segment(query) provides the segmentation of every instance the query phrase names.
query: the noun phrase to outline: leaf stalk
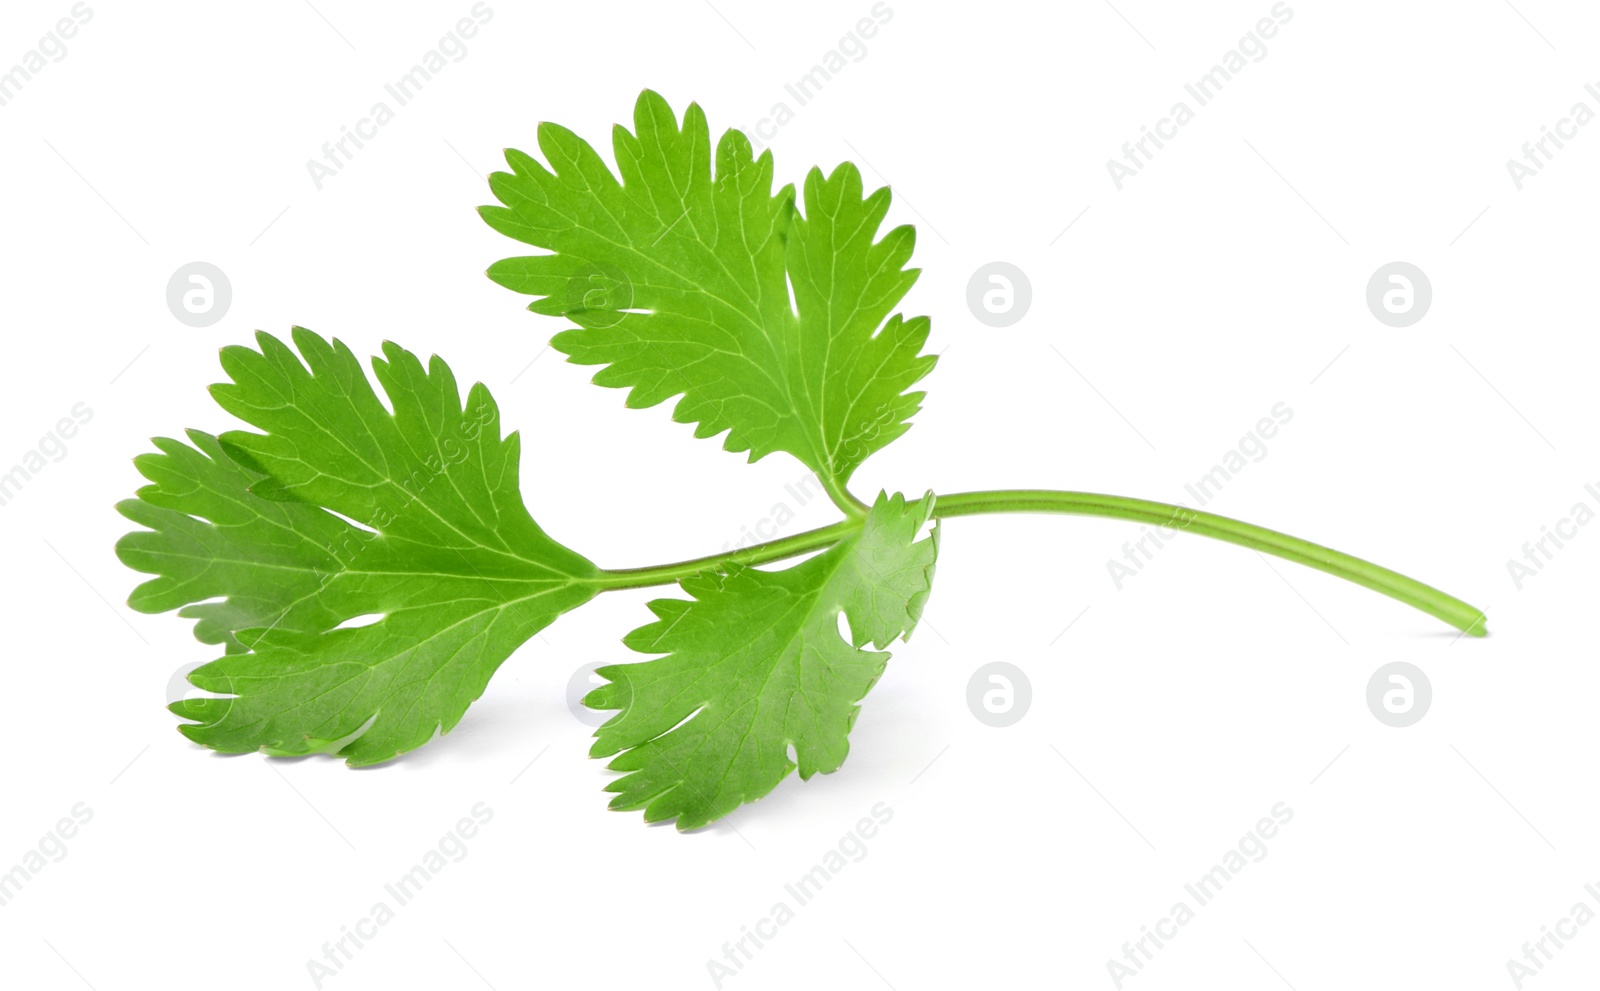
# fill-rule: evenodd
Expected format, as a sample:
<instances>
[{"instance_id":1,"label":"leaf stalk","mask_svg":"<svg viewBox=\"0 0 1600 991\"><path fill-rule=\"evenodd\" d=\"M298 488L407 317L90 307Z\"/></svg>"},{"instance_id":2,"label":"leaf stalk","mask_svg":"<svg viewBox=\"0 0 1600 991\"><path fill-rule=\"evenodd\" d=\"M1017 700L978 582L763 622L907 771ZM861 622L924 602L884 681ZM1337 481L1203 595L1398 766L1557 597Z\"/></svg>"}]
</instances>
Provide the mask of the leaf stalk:
<instances>
[{"instance_id":1,"label":"leaf stalk","mask_svg":"<svg viewBox=\"0 0 1600 991\"><path fill-rule=\"evenodd\" d=\"M1014 489L966 492L937 497L932 516L937 519L1005 513L1037 513L1090 516L1139 522L1174 532L1187 532L1243 546L1331 574L1385 595L1435 617L1470 636L1483 637L1487 632L1484 612L1436 588L1376 564L1318 544L1246 522L1177 505L1113 495L1073 491ZM604 591L672 584L694 574L735 564L748 566L789 558L824 549L861 529L862 517L854 516L830 525L735 551L650 567L602 571L599 584ZM851 496L848 503L861 504Z\"/></svg>"}]
</instances>

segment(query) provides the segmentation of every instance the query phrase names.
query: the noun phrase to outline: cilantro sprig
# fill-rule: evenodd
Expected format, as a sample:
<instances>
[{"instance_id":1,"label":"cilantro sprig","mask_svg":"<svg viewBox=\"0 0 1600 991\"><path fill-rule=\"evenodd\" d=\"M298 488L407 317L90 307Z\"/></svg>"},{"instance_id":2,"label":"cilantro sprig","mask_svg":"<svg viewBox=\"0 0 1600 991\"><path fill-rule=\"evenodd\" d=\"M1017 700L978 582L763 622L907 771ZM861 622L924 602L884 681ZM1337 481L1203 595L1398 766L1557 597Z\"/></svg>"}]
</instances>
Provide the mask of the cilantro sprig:
<instances>
[{"instance_id":1,"label":"cilantro sprig","mask_svg":"<svg viewBox=\"0 0 1600 991\"><path fill-rule=\"evenodd\" d=\"M882 232L890 190L867 191L850 163L774 191L774 160L731 130L712 148L704 114L692 104L680 121L660 96L646 90L635 108L634 129L614 132L615 173L583 139L551 123L537 131L544 162L513 150L490 184L501 205L481 208L491 227L540 250L490 267L495 282L535 298L528 308L574 324L551 341L575 363L601 366L594 382L623 390L635 409L676 399L672 416L753 461L781 450L816 472L842 516L835 524L739 550L670 564L607 570L554 539L530 515L519 487L521 438L502 431L497 405L481 383L463 395L449 366L388 343L370 366L382 395L347 346L296 327L292 347L268 334L221 352L229 382L212 387L217 403L254 429L160 439L134 463L150 483L117 509L142 528L118 542L119 558L150 577L129 598L132 608L193 618L196 638L225 652L189 677L212 696L174 703L186 737L221 752L335 753L354 765L388 761L452 729L510 654L562 614L607 591L676 584L686 597L651 601L654 618L623 641L649 659L600 669L607 682L584 701L617 714L597 730L592 756L611 758L613 806L694 829L768 793L797 768L802 778L840 768L859 706L890 660L884 648L909 636L930 593L942 519L1015 512L1097 516L1175 527L1285 558L1371 588L1479 637L1486 632L1483 612L1426 584L1347 554L1238 520L1158 502L1079 491L1003 490L860 500L848 486L857 467L908 429L935 358L922 354L930 322L895 312L920 271L907 267L916 235L909 225ZM810 554L787 568L760 567Z\"/></svg>"}]
</instances>

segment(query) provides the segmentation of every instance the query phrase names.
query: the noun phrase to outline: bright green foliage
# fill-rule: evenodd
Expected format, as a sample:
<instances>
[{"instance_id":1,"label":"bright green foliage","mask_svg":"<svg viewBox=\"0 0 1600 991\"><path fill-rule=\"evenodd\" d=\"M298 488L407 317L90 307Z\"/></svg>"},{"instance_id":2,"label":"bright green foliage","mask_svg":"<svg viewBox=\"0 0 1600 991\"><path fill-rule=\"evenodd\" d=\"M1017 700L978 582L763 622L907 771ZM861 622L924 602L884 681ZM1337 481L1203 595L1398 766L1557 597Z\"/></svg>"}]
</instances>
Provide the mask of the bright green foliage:
<instances>
[{"instance_id":1,"label":"bright green foliage","mask_svg":"<svg viewBox=\"0 0 1600 991\"><path fill-rule=\"evenodd\" d=\"M437 356L427 365L392 343L372 364L383 398L345 345L296 328L295 351L271 336L221 352L231 382L212 387L218 404L257 430L161 439L135 463L150 483L117 508L141 527L116 547L127 566L151 575L128 600L140 612L180 611L201 641L226 651L189 678L214 696L172 704L189 739L223 752L335 753L358 765L389 760L454 727L500 665L536 632L602 591L679 583L690 598L651 601L656 618L624 641L654 659L600 669L609 681L584 701L617 714L596 732L592 756L611 757L613 806L694 829L767 794L796 768L803 779L841 767L860 702L886 668L886 646L915 627L931 585L939 532L918 539L929 520L997 512L1043 512L1116 518L1229 541L1359 582L1481 637L1484 613L1428 585L1335 550L1215 514L1120 496L1022 489L878 499L868 510L845 487L856 467L907 429L924 393L908 391L931 369L927 320L894 313L913 283L911 227L878 233L890 203L887 188L866 194L853 164L807 174L800 204L791 185L773 192L773 159L730 130L712 151L705 115L691 104L680 123L661 97L646 90L636 105L634 130L615 129L616 174L573 133L546 123L537 133L548 167L514 150L490 184L503 205L481 209L492 227L547 252L495 263L490 276L536 299L529 308L576 323L552 342L575 363L601 365L596 383L628 389L627 405L646 408L680 395L673 416L753 459L785 450L814 470L846 519L739 551L650 567L605 571L552 539L531 518L519 492L519 436L502 436L496 404L480 383L463 400L451 371ZM808 553L816 555L780 571L754 566ZM618 512L636 493L596 496Z\"/></svg>"},{"instance_id":2,"label":"bright green foliage","mask_svg":"<svg viewBox=\"0 0 1600 991\"><path fill-rule=\"evenodd\" d=\"M602 758L623 751L609 766L628 773L609 784L614 809L644 809L648 821L676 819L679 829L696 828L768 793L797 766L802 779L836 770L848 754L848 734L859 712L858 703L883 673L889 655L880 649L913 629L930 588L937 548L937 535L915 539L934 509L933 495L913 503L881 494L860 531L801 564L777 571L732 567L724 574L703 574L680 583L693 600L665 599L649 603L659 621L634 631L624 642L636 651L667 656L640 663L601 668L598 673L611 681L585 697L587 706L622 711L599 729L590 755ZM849 626L849 640L842 637L837 619L842 612Z\"/></svg>"},{"instance_id":3,"label":"bright green foliage","mask_svg":"<svg viewBox=\"0 0 1600 991\"><path fill-rule=\"evenodd\" d=\"M680 125L663 98L647 90L636 103L634 132L615 128L614 149L620 180L587 142L555 124L540 124L537 139L550 168L515 150L506 154L513 173L495 173L490 184L504 206L481 208L485 221L504 234L552 253L508 259L492 265L488 275L503 286L537 297L530 310L569 318L578 328L556 335L551 344L578 364L606 365L594 382L629 389L627 405L642 409L682 394L672 416L706 438L728 430L724 448L756 458L786 450L818 473L831 491L840 490L860 463L904 432L924 393L906 391L932 368L935 358L918 354L928 335L928 319L890 316L920 273L908 268L915 232L903 225L876 239L891 199L887 187L864 196L859 170L845 162L829 176L813 168L804 182L804 216L797 211L792 185L773 193L773 160L769 151L756 158L744 134L730 129L717 144L714 171L708 126L701 108L691 103Z\"/></svg>"},{"instance_id":4,"label":"bright green foliage","mask_svg":"<svg viewBox=\"0 0 1600 991\"><path fill-rule=\"evenodd\" d=\"M219 405L264 432L190 433L195 448L166 438L135 463L152 484L118 506L126 517L151 529L129 534L117 546L127 566L158 575L135 590L129 604L149 613L186 605L201 641L228 644L229 653L189 676L198 688L236 697L179 701L172 709L195 722L180 727L187 737L221 752L338 753L354 764L379 763L453 728L497 668L516 648L562 613L593 598L598 569L547 536L527 513L518 491L519 438L500 436L498 409L482 384L473 387L463 408L453 374L437 357L426 370L415 356L390 343L372 365L394 411L382 405L354 355L342 344L296 328L293 336L306 365L280 340L258 334L259 349L226 347L221 359L233 382L212 387ZM383 617L367 625L340 625L374 615Z\"/></svg>"}]
</instances>

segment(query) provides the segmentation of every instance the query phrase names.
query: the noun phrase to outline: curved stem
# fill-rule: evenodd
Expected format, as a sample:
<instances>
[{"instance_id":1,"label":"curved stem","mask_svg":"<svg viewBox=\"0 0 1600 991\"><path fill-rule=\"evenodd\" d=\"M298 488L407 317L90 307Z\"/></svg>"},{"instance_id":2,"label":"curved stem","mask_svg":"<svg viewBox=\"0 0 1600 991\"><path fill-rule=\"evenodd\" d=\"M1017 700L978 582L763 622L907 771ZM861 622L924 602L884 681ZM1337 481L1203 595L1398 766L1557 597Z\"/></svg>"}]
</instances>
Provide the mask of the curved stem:
<instances>
[{"instance_id":1,"label":"curved stem","mask_svg":"<svg viewBox=\"0 0 1600 991\"><path fill-rule=\"evenodd\" d=\"M1082 492L1035 490L1001 490L963 493L937 498L934 515L941 518L994 513L1057 513L1126 519L1189 532L1248 547L1327 572L1388 596L1442 620L1469 635L1480 636L1487 634L1485 614L1467 603L1412 578L1336 550L1249 523L1180 506L1132 498Z\"/></svg>"},{"instance_id":2,"label":"curved stem","mask_svg":"<svg viewBox=\"0 0 1600 991\"><path fill-rule=\"evenodd\" d=\"M785 559L828 547L861 528L861 520L852 519L723 554L718 554L662 565L630 569L602 570L597 585L604 590L613 590L648 587L675 583L684 578L732 563L750 565Z\"/></svg>"},{"instance_id":3,"label":"curved stem","mask_svg":"<svg viewBox=\"0 0 1600 991\"><path fill-rule=\"evenodd\" d=\"M864 520L870 508L848 491L847 487L829 474L818 472L816 475L833 503L849 518L858 522Z\"/></svg>"},{"instance_id":4,"label":"curved stem","mask_svg":"<svg viewBox=\"0 0 1600 991\"><path fill-rule=\"evenodd\" d=\"M997 490L961 493L937 497L933 514L936 519L1002 513L1050 513L1123 519L1196 534L1244 546L1327 572L1388 596L1431 615L1474 637L1487 634L1485 613L1437 589L1386 568L1324 546L1241 521L1172 504L1095 493L1046 490ZM651 567L602 571L596 584L604 591L670 584L701 572L734 563L752 565L788 558L827 547L861 529L864 516L853 517L828 526L731 552Z\"/></svg>"}]
</instances>

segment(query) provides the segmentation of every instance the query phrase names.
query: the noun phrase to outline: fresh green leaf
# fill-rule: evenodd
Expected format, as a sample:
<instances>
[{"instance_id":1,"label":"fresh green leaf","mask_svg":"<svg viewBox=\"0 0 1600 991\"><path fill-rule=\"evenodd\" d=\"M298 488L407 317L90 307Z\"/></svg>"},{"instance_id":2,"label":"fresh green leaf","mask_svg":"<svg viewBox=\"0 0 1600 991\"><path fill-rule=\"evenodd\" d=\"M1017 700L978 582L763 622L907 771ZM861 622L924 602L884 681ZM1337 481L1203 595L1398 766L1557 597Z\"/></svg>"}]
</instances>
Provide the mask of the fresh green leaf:
<instances>
[{"instance_id":1,"label":"fresh green leaf","mask_svg":"<svg viewBox=\"0 0 1600 991\"><path fill-rule=\"evenodd\" d=\"M291 604L313 599L327 576L343 568L339 552L349 556L366 536L340 518L308 504L263 499L248 490L264 476L241 467L225 453L215 436L191 429L187 434L193 446L166 437L153 440L160 453L138 455L134 465L152 484L116 507L125 517L149 529L128 534L117 544L118 555L131 568L158 576L137 587L128 603L140 612L157 613L177 608L179 616L198 620L194 634L204 643L225 645L230 653L245 651L233 631L278 626Z\"/></svg>"},{"instance_id":2,"label":"fresh green leaf","mask_svg":"<svg viewBox=\"0 0 1600 991\"><path fill-rule=\"evenodd\" d=\"M607 366L593 379L599 385L628 388L627 406L646 408L681 394L673 419L696 424L697 437L729 432L723 447L758 459L778 449L792 454L819 474L836 497L860 463L904 432L924 393L906 391L932 368L935 358L918 355L929 333L928 319L890 316L920 273L907 267L915 236L907 225L876 239L891 200L887 187L865 196L857 167L845 162L829 176L813 168L804 182L804 216L797 213L792 185L772 193L774 167L770 151L754 159L748 138L731 129L718 142L713 175L708 125L701 108L691 103L680 125L662 97L646 90L635 105L635 132L615 128L614 149L620 181L588 143L557 124L540 124L537 138L550 169L519 151L506 152L513 173L495 173L491 187L504 206L480 209L486 221L502 233L551 253L498 261L488 272L498 284L537 297L530 310L566 317L579 327L556 335L551 344L576 363Z\"/></svg>"},{"instance_id":3,"label":"fresh green leaf","mask_svg":"<svg viewBox=\"0 0 1600 991\"><path fill-rule=\"evenodd\" d=\"M916 540L934 510L932 494L914 503L881 494L859 531L820 554L785 570L769 571L733 566L724 573L708 572L680 582L692 600L664 599L649 603L658 621L634 631L624 642L635 651L667 655L647 662L599 668L609 683L589 693L584 702L593 708L622 710L599 729L590 756L603 757L625 751L608 765L627 774L610 783L613 810L644 809L647 821L676 819L679 829L696 828L768 793L797 766L802 779L836 770L848 756L848 735L859 711L858 704L881 675L890 656L881 649L913 629L928 594L937 551L937 534ZM849 638L842 637L838 621L841 612L849 625Z\"/></svg>"},{"instance_id":4,"label":"fresh green leaf","mask_svg":"<svg viewBox=\"0 0 1600 991\"><path fill-rule=\"evenodd\" d=\"M463 407L453 374L437 356L426 370L415 356L390 343L372 365L394 411L386 410L350 349L297 327L293 338L306 364L278 339L260 333L259 349L224 348L222 362L233 381L211 390L220 406L264 432L190 433L194 447L164 438L135 464L152 483L118 508L130 519L151 529L124 536L117 553L129 567L159 576L138 587L129 603L151 613L185 605L203 642L227 644L231 653L192 672L190 681L205 690L233 697L180 700L172 711L195 721L180 727L188 738L223 752L339 753L353 764L374 764L414 748L454 726L500 664L535 632L597 593L598 568L547 536L527 512L518 491L520 438L500 436L498 409L482 384L473 387ZM366 625L343 624L377 615Z\"/></svg>"},{"instance_id":5,"label":"fresh green leaf","mask_svg":"<svg viewBox=\"0 0 1600 991\"><path fill-rule=\"evenodd\" d=\"M514 150L491 185L504 206L481 209L490 225L547 253L496 263L492 278L535 299L530 309L574 322L553 344L576 363L602 365L595 382L628 389L628 406L648 407L680 395L673 416L753 459L786 450L813 469L846 518L813 530L675 563L606 571L551 539L530 517L518 492L520 440L501 436L497 407L481 384L463 402L450 369L387 344L373 367L385 395L380 397L347 347L296 328L299 355L272 337L222 351L231 383L213 387L218 403L261 431L162 439L135 464L151 482L118 509L146 529L123 537L117 553L133 569L154 575L131 595L133 608L194 618L196 637L227 652L190 676L214 697L175 702L186 736L223 752L338 753L355 765L384 761L452 728L518 644L599 592L678 584L691 598L650 603L658 619L625 641L654 660L600 669L611 680L584 701L619 713L596 732L593 756L612 757L614 806L693 829L769 792L794 768L806 778L841 766L860 701L886 668L886 646L916 625L931 583L939 533L917 540L928 521L991 513L1046 513L1113 518L1228 541L1342 577L1416 607L1475 637L1487 634L1483 612L1433 587L1339 551L1224 516L1124 496L1028 489L963 492L912 502L882 494L870 510L849 493L847 480L866 458L905 431L924 394L907 391L931 369L927 319L891 315L916 279L909 226L877 236L890 202L886 188L865 195L855 166L807 174L801 208L790 185L773 194L773 159L730 130L712 155L706 117L692 104L680 124L662 98L646 90L636 105L634 131L615 129L616 175L587 143L553 124L538 129L548 167ZM754 566L815 553L786 571Z\"/></svg>"}]
</instances>

